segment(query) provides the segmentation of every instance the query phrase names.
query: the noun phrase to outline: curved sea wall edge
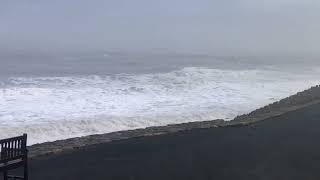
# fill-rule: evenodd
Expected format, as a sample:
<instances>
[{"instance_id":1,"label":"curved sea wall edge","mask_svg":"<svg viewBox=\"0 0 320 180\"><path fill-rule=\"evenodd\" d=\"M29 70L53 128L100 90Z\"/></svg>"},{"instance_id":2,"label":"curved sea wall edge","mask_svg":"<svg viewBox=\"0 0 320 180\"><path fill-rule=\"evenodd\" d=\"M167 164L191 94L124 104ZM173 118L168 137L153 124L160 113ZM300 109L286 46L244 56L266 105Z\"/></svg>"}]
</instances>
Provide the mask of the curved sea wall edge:
<instances>
[{"instance_id":1,"label":"curved sea wall edge","mask_svg":"<svg viewBox=\"0 0 320 180\"><path fill-rule=\"evenodd\" d=\"M306 90L263 107L251 112L251 113L242 115L237 117L231 121L225 121L221 119L208 121L184 123L182 124L174 124L165 126L153 127L149 127L144 129L140 129L108 133L104 134L93 135L49 142L33 145L28 148L30 157L33 158L40 157L86 147L87 146L120 140L138 137L159 135L200 128L211 128L235 126L247 126L253 123L277 116L308 106L315 104L320 103L320 85L318 85Z\"/></svg>"}]
</instances>

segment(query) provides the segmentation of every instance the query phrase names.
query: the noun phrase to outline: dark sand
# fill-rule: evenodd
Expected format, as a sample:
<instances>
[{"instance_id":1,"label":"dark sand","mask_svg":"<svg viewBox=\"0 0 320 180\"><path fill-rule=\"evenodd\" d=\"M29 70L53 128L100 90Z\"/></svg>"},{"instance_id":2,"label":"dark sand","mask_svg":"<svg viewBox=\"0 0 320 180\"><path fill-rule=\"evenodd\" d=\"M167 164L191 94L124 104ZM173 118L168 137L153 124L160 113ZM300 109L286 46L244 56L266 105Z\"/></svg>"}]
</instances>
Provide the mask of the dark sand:
<instances>
[{"instance_id":1,"label":"dark sand","mask_svg":"<svg viewBox=\"0 0 320 180\"><path fill-rule=\"evenodd\" d=\"M131 180L176 180L180 179L187 180L193 179L238 180L289 180L302 179L307 180L320 179L320 104L314 105L246 126L223 127L204 129L196 129L163 135L126 139L97 145L93 145L83 148L35 158L30 161L30 168L31 180L55 179L59 180L108 179L116 180L120 179Z\"/></svg>"}]
</instances>

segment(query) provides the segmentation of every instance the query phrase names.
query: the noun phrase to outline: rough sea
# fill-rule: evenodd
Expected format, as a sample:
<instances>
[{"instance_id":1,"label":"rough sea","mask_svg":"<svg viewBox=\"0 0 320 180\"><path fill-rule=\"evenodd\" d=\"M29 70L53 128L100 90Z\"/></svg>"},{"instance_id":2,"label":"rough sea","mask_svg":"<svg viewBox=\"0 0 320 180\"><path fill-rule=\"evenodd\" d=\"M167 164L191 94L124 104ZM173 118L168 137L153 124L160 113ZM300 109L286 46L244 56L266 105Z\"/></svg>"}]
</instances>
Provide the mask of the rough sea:
<instances>
[{"instance_id":1,"label":"rough sea","mask_svg":"<svg viewBox=\"0 0 320 180\"><path fill-rule=\"evenodd\" d=\"M278 57L253 57L186 55L177 54L109 53L93 53L89 54L56 56L39 56L31 55L1 56L0 61L0 139L25 133L29 134L29 144L109 132L195 121L202 121L218 119L230 120L237 116L251 111L291 95L315 85L319 84L320 64L317 59Z\"/></svg>"}]
</instances>

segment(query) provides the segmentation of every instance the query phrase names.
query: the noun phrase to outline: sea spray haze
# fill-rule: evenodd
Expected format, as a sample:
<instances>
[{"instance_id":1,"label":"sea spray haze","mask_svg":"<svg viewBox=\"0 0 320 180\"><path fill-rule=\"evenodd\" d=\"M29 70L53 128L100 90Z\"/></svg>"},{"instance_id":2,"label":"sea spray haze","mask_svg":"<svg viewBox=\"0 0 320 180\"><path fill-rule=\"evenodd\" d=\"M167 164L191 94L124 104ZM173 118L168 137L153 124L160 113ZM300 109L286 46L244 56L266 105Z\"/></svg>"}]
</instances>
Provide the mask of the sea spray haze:
<instances>
[{"instance_id":1,"label":"sea spray haze","mask_svg":"<svg viewBox=\"0 0 320 180\"><path fill-rule=\"evenodd\" d=\"M320 69L319 62L320 1L312 0L232 0L228 1L214 0L153 0L90 0L72 0L38 1L0 0L0 138L13 136L26 132L31 144L93 134L185 122L221 119L230 120L236 116L250 111L318 84Z\"/></svg>"},{"instance_id":2,"label":"sea spray haze","mask_svg":"<svg viewBox=\"0 0 320 180\"><path fill-rule=\"evenodd\" d=\"M165 54L126 54L106 52L92 55L53 57L25 57L22 64L20 57L12 59L1 66L0 101L0 111L1 137L13 136L27 131L30 137L30 144L86 135L177 123L221 119L229 120L240 114L247 113L257 108L278 100L317 84L320 73L316 61L291 58L289 65L285 63L289 59L271 57L277 59L278 63L262 60L269 57L220 57L212 56Z\"/></svg>"}]
</instances>

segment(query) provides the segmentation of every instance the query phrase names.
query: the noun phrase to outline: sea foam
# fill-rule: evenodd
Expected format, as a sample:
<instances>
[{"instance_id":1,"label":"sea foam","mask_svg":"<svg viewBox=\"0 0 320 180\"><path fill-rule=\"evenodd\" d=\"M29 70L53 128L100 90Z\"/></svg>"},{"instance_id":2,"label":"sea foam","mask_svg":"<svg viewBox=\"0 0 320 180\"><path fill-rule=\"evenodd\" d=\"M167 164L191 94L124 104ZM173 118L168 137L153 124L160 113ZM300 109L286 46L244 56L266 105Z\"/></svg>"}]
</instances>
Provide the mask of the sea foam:
<instances>
[{"instance_id":1,"label":"sea foam","mask_svg":"<svg viewBox=\"0 0 320 180\"><path fill-rule=\"evenodd\" d=\"M87 135L170 124L197 121L220 119L230 120L236 116L250 111L318 84L319 72L303 73L282 72L274 70L225 70L194 67L190 67L166 73L136 75L132 74L121 74L106 76L102 76L44 77L15 77L8 80L0 86L0 138L10 137L25 132L29 134L29 144L39 143L49 141Z\"/></svg>"}]
</instances>

